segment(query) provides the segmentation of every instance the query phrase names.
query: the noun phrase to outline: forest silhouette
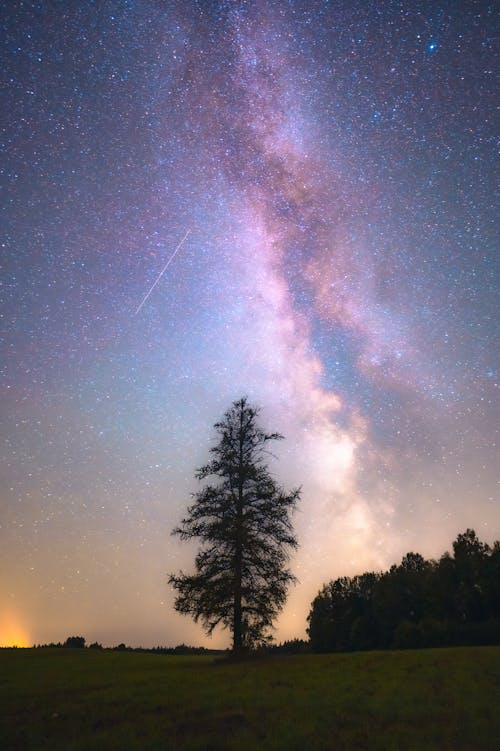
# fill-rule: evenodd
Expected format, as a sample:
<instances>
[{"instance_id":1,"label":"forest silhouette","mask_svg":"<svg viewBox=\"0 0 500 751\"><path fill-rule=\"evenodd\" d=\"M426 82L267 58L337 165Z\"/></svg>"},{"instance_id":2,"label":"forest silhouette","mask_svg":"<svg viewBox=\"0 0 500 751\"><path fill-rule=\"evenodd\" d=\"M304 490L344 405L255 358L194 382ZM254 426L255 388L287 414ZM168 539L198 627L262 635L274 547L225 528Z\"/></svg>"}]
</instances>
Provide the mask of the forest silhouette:
<instances>
[{"instance_id":1,"label":"forest silhouette","mask_svg":"<svg viewBox=\"0 0 500 751\"><path fill-rule=\"evenodd\" d=\"M310 646L314 652L348 651L387 648L411 648L468 645L487 645L500 644L500 542L496 541L492 547L479 540L474 530L468 529L453 541L453 555L447 552L437 561L424 559L421 554L410 552L404 556L400 565L394 565L385 573L368 572L352 577L341 577L324 585L314 600L308 617Z\"/></svg>"}]
</instances>

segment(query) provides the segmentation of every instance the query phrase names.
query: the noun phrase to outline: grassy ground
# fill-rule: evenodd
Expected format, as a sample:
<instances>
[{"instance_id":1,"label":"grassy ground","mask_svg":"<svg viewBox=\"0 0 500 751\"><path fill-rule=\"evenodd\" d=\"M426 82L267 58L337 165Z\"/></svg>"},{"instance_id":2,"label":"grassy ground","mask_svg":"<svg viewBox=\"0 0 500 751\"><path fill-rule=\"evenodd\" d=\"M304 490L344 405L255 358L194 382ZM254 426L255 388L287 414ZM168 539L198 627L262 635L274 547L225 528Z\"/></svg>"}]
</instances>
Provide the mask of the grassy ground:
<instances>
[{"instance_id":1,"label":"grassy ground","mask_svg":"<svg viewBox=\"0 0 500 751\"><path fill-rule=\"evenodd\" d=\"M245 663L219 664L210 657L183 657L81 650L0 650L0 748L4 751L111 751L232 751L340 751L344 750L427 751L495 750L500 747L500 648L483 647L434 650L278 657Z\"/></svg>"}]
</instances>

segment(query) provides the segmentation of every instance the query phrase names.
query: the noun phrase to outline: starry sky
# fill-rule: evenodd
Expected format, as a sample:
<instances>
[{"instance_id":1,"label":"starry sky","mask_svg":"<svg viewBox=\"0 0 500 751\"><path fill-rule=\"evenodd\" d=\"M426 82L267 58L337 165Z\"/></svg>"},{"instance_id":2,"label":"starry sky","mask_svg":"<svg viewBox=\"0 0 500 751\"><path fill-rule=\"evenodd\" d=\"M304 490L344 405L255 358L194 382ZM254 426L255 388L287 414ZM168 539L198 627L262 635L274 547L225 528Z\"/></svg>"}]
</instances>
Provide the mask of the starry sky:
<instances>
[{"instance_id":1,"label":"starry sky","mask_svg":"<svg viewBox=\"0 0 500 751\"><path fill-rule=\"evenodd\" d=\"M498 481L498 257L496 252L493 4L479 0L330 0L171 0L50 1L2 2L4 117L2 133L2 478L0 504L0 644L54 642L76 633L105 644L228 646L229 634L220 631L209 640L191 620L175 613L167 573L190 569L196 547L169 536L198 488L193 471L207 460L215 421L242 394L261 407L261 426L284 434L271 470L287 488L302 485L302 499L294 521L301 548L292 560L298 579L275 631L277 640L304 636L311 599L330 578L386 568L411 549L438 558L468 526L488 543L500 536ZM140 306L170 258L169 266Z\"/></svg>"}]
</instances>

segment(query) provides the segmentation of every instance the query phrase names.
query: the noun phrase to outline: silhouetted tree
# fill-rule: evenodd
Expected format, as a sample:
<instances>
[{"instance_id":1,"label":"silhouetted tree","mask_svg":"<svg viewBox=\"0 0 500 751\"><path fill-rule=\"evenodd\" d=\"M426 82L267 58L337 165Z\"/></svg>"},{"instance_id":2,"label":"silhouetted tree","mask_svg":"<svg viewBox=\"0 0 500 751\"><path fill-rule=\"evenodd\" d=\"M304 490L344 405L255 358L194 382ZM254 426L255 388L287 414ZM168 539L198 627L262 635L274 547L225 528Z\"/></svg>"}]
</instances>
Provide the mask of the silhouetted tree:
<instances>
[{"instance_id":1,"label":"silhouetted tree","mask_svg":"<svg viewBox=\"0 0 500 751\"><path fill-rule=\"evenodd\" d=\"M487 608L485 607L483 587L483 576L485 568L485 562L490 552L489 546L479 541L474 530L467 529L465 533L459 534L453 545L456 579L457 585L455 595L456 614L460 622L466 622L483 620L486 614Z\"/></svg>"},{"instance_id":2,"label":"silhouetted tree","mask_svg":"<svg viewBox=\"0 0 500 751\"><path fill-rule=\"evenodd\" d=\"M366 649L376 647L378 629L373 610L374 590L379 580L379 575L374 573L366 573L353 578L342 577L324 586L314 600L308 618L308 633L313 650L318 652L339 651L354 649Z\"/></svg>"},{"instance_id":3,"label":"silhouetted tree","mask_svg":"<svg viewBox=\"0 0 500 751\"><path fill-rule=\"evenodd\" d=\"M175 610L201 621L208 634L219 624L232 632L233 651L237 652L264 642L268 639L268 630L284 604L288 585L296 580L287 567L290 553L297 545L290 516L301 493L296 489L288 493L273 479L265 463L269 442L283 438L277 433L265 433L257 423L259 411L243 398L235 402L215 426L220 441L210 450L214 458L195 473L198 479L216 478L193 496L195 501L188 509L188 515L173 532L184 540L198 538L203 544L195 559L195 574L170 575L169 581L178 592L175 602Z\"/></svg>"},{"instance_id":4,"label":"silhouetted tree","mask_svg":"<svg viewBox=\"0 0 500 751\"><path fill-rule=\"evenodd\" d=\"M487 558L484 564L482 585L488 609L488 616L491 618L500 618L500 541L496 541L493 546L491 553Z\"/></svg>"},{"instance_id":5,"label":"silhouetted tree","mask_svg":"<svg viewBox=\"0 0 500 751\"><path fill-rule=\"evenodd\" d=\"M85 648L85 638L81 636L72 636L67 638L64 644L64 647L77 648Z\"/></svg>"}]
</instances>

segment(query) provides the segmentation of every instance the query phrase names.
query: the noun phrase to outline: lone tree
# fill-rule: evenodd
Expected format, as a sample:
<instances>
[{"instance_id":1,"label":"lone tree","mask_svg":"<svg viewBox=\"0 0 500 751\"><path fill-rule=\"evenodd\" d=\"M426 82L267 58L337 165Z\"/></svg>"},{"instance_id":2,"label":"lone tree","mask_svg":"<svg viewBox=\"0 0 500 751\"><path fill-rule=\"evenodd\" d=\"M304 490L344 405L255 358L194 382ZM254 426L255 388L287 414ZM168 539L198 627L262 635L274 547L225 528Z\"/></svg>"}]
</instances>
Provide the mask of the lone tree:
<instances>
[{"instance_id":1,"label":"lone tree","mask_svg":"<svg viewBox=\"0 0 500 751\"><path fill-rule=\"evenodd\" d=\"M170 575L169 582L177 591L175 607L178 612L191 615L195 621L200 620L209 635L219 623L232 632L233 651L237 653L269 640L268 630L285 603L287 586L296 580L287 567L291 549L298 548L291 521L291 514L300 496L299 488L287 493L272 477L265 463L269 442L284 438L279 433L265 433L257 423L259 409L248 405L246 397L234 402L221 421L214 425L220 440L211 450L212 460L195 473L199 480L214 479L193 496L195 502L189 507L187 516L172 533L184 540L200 538L202 545L195 559L195 574Z\"/></svg>"}]
</instances>

